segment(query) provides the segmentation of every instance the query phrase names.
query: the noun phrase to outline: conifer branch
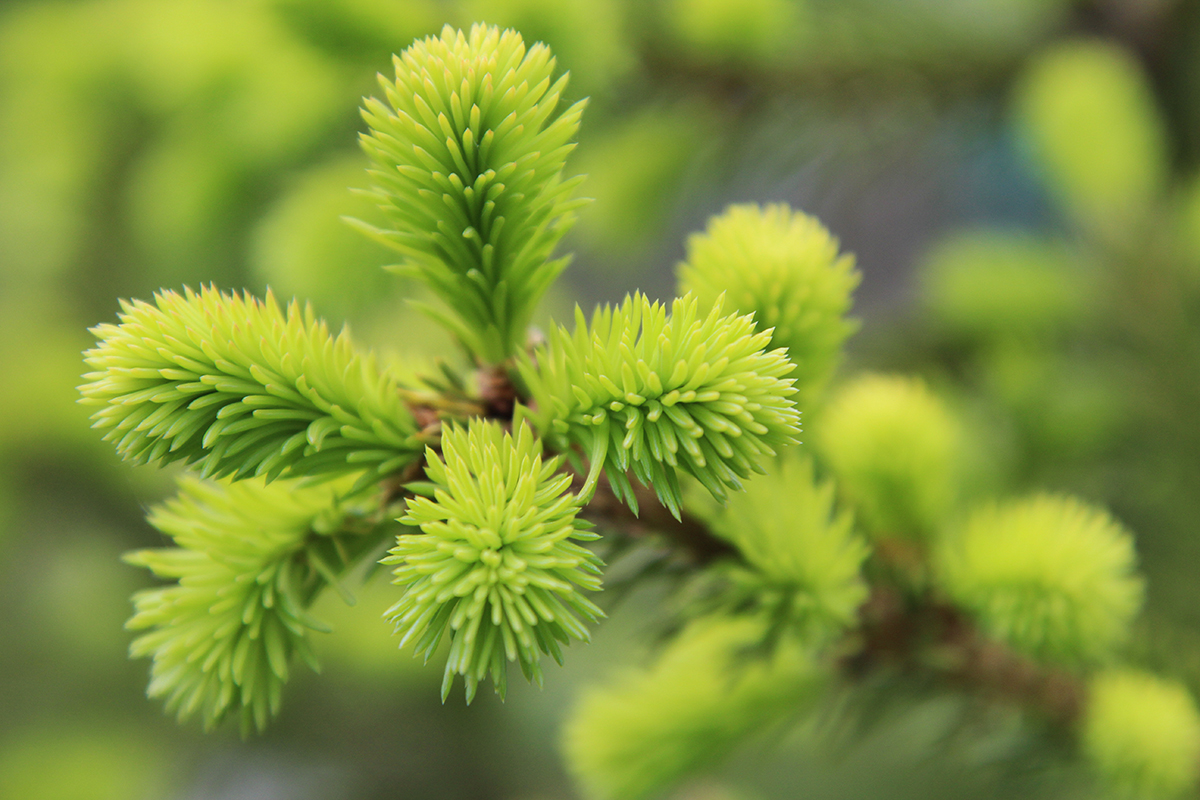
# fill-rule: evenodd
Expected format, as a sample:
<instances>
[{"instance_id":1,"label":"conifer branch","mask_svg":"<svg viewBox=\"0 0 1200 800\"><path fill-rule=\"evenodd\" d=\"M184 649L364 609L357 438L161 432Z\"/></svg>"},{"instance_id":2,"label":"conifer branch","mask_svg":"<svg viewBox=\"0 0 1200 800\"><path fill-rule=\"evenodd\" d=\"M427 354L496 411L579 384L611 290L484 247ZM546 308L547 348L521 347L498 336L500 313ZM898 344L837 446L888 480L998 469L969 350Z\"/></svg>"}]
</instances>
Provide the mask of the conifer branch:
<instances>
[{"instance_id":1,"label":"conifer branch","mask_svg":"<svg viewBox=\"0 0 1200 800\"><path fill-rule=\"evenodd\" d=\"M347 598L340 576L362 556L378 549L389 528L372 522L367 508L348 502L333 484L302 488L287 480L267 485L255 479L230 485L202 481L187 475L180 480L180 495L151 510L149 523L173 539L177 547L133 552L125 560L177 583L141 591L134 596L135 613L126 628L143 631L130 645L131 656L153 658L149 696L166 698L166 707L182 720L198 714L208 730L232 713L240 718L243 735L253 727L261 731L280 706L282 689L297 658L318 670L308 637L309 630L329 630L306 611L321 590L331 585Z\"/></svg>"},{"instance_id":2,"label":"conifer branch","mask_svg":"<svg viewBox=\"0 0 1200 800\"><path fill-rule=\"evenodd\" d=\"M480 683L489 676L499 696L506 694L506 662L517 661L527 679L541 684L540 653L546 653L562 664L561 644L590 638L583 621L596 622L604 613L575 588L596 592L600 588L601 562L593 553L570 540L594 540L589 523L577 518L579 499L565 492L572 479L558 470L560 459L542 460L543 445L523 423L510 435L496 422L474 420L467 429L451 428L442 435L442 454L428 450L426 472L432 485L424 491L431 496L411 499L402 523L420 527L422 533L401 535L384 564L395 564L395 581L406 593L386 614L402 637L400 646L413 641L416 654L428 659L444 637L451 643L441 692L444 701L457 674L465 678L467 702L472 700Z\"/></svg>"},{"instance_id":3,"label":"conifer branch","mask_svg":"<svg viewBox=\"0 0 1200 800\"><path fill-rule=\"evenodd\" d=\"M376 367L374 357L356 352L345 329L335 339L310 308L291 303L284 313L269 292L263 302L247 295L226 295L209 286L197 294L186 288L182 295L167 290L156 295L154 305L140 301L123 302L119 325L103 324L92 329L100 343L84 355L91 368L80 388L83 403L100 406L91 419L126 459L138 464L151 462L195 464L203 477L306 476L364 472L364 484L401 469L416 460L430 435L422 435L399 397L396 380Z\"/></svg>"},{"instance_id":4,"label":"conifer branch","mask_svg":"<svg viewBox=\"0 0 1200 800\"><path fill-rule=\"evenodd\" d=\"M392 227L385 230L355 221L358 228L401 253L405 260L397 270L424 281L451 311L425 308L484 363L497 364L520 351L534 308L569 260L550 258L558 241L571 226L580 202L570 197L582 179L561 177L586 102L581 101L555 116L568 76L552 80L556 60L540 42L527 48L517 32L475 24L467 34L447 26L440 36L419 40L394 59L395 80L379 79L387 102L369 98L362 112L371 132L362 137L362 146L372 161L374 187L368 194L385 212Z\"/></svg>"},{"instance_id":5,"label":"conifer branch","mask_svg":"<svg viewBox=\"0 0 1200 800\"><path fill-rule=\"evenodd\" d=\"M676 299L668 315L666 307L637 294L618 307L599 308L589 325L578 308L574 334L559 326L550 332L548 345L517 362L533 405L528 413L543 434L561 452L578 445L590 461L589 478L582 495L589 498L602 469L616 493L636 511L637 499L626 474L630 470L679 519L682 501L677 469L694 476L718 499L724 500L727 488L741 489L741 479L763 470L763 461L776 453L774 448L798 442L799 414L792 399L792 379L784 377L794 368L782 350L767 351L771 332L756 332L751 316L724 315L719 302L701 317L695 297Z\"/></svg>"}]
</instances>

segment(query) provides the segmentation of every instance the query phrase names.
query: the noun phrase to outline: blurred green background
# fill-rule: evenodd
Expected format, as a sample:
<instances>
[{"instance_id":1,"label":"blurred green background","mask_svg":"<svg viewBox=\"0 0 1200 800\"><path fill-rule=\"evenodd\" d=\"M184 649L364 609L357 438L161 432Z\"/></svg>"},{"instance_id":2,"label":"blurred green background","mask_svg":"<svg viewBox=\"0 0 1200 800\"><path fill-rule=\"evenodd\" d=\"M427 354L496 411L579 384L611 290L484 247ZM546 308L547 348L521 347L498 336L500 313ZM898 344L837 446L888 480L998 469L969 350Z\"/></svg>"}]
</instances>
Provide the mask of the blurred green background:
<instances>
[{"instance_id":1,"label":"blurred green background","mask_svg":"<svg viewBox=\"0 0 1200 800\"><path fill-rule=\"evenodd\" d=\"M1151 592L1133 658L1200 688L1200 535L1200 3L1184 0L601 0L12 0L0 9L0 534L0 798L48 798L571 798L556 732L579 687L643 652L663 587L651 584L616 606L592 646L572 648L566 669L551 671L544 692L515 686L506 705L487 695L470 707L437 701L438 674L397 652L379 615L391 600L383 580L364 587L354 610L326 597L317 610L336 630L319 643L325 673L299 676L288 688L282 715L266 735L242 743L231 728L209 735L175 723L143 695L148 664L126 660L128 596L150 579L118 559L124 551L163 543L143 521L144 508L171 491L170 474L121 464L74 402L90 325L114 319L118 299L201 282L310 299L331 322L351 321L358 337L408 364L451 351L446 339L403 305L407 287L378 268L392 257L339 221L375 212L346 187L365 185L357 108L394 52L447 23L497 22L549 43L572 76L569 98L591 97L572 170L589 174L583 194L595 198L566 243L578 255L546 311L561 316L573 301L615 300L635 288L669 298L685 237L730 202L784 201L820 217L857 257L863 276L849 366L920 372L970 421L982 480L996 494L1035 486L1071 491L1110 507L1136 531ZM679 794L681 798L1015 796L1064 791L1048 766L1013 775L991 756L1007 722L967 752L946 750L947 701L916 703L831 756L800 737L769 753L756 747Z\"/></svg>"}]
</instances>

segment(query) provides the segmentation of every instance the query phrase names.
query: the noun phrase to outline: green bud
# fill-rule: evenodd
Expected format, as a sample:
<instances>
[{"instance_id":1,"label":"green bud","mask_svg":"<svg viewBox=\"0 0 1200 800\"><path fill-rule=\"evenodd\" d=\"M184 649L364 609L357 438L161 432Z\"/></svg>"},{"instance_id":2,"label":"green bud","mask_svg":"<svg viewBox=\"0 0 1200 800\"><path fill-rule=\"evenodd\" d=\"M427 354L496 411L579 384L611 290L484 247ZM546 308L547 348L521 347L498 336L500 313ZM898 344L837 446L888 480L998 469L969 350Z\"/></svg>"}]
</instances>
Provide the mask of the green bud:
<instances>
[{"instance_id":1,"label":"green bud","mask_svg":"<svg viewBox=\"0 0 1200 800\"><path fill-rule=\"evenodd\" d=\"M362 112L371 132L362 137L362 146L372 161L373 197L388 218L387 230L360 223L359 228L400 252L405 259L401 272L425 281L452 312L430 310L478 357L496 364L522 348L531 316L540 298L565 267L568 259L550 260L552 250L574 221L574 210L581 204L570 196L582 178L563 180L562 172L585 105L583 101L554 116L568 78L552 79L556 61L541 43L528 48L516 31L475 24L467 34L447 26L440 36L420 40L394 58L395 80L379 79L387 102L369 99Z\"/></svg>"},{"instance_id":2,"label":"green bud","mask_svg":"<svg viewBox=\"0 0 1200 800\"><path fill-rule=\"evenodd\" d=\"M668 315L666 307L637 294L618 306L598 309L589 326L578 308L574 334L559 326L550 332L548 345L520 362L520 369L536 408L528 413L561 451L578 444L591 461L591 473L582 495L588 498L602 467L614 488L636 511L637 503L626 474L630 469L643 484L653 487L661 501L678 517L682 504L677 469L695 477L717 498L724 501L727 487L737 490L752 471L763 472L762 462L781 446L797 442L800 413L795 409L793 379L784 377L794 369L783 350L767 350L770 340L768 332L756 332L751 316L724 315L720 298L702 314L696 297L676 298Z\"/></svg>"}]
</instances>

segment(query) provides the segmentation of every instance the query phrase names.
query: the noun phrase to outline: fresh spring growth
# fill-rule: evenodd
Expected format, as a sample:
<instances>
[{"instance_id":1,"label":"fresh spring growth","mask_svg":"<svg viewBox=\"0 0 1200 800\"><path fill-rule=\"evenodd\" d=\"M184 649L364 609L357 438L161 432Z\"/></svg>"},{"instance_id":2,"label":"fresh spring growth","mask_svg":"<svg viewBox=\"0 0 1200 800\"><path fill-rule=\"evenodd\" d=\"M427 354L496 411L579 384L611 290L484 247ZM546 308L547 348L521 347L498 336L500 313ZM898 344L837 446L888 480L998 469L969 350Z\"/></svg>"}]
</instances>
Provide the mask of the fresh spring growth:
<instances>
[{"instance_id":1,"label":"fresh spring growth","mask_svg":"<svg viewBox=\"0 0 1200 800\"><path fill-rule=\"evenodd\" d=\"M578 498L565 492L572 480L569 474L557 471L561 459L542 460L543 446L527 426L519 423L513 436L496 423L473 419L467 429L449 428L442 438L443 458L430 448L426 472L433 485L433 496L408 499L408 512L401 522L421 528L421 534L401 535L383 563L396 565L394 582L405 589L403 598L385 613L402 637L400 647L413 641L416 653L429 658L445 635L451 640L441 695L446 698L456 674L465 677L467 702L472 701L479 683L490 675L498 695L505 694L507 661L518 661L526 678L541 684L540 653L546 653L562 664L561 644L590 638L583 621L595 622L605 614L577 590L599 591L602 562L590 551L570 540L595 540L589 523L577 518Z\"/></svg>"},{"instance_id":2,"label":"fresh spring growth","mask_svg":"<svg viewBox=\"0 0 1200 800\"><path fill-rule=\"evenodd\" d=\"M209 286L199 292L159 292L153 304L140 301L123 302L119 325L102 324L92 329L100 343L84 355L90 368L80 389L83 403L101 406L91 417L124 458L137 463L181 461L198 467L202 476L307 476L364 471L366 480L398 471L418 458L423 441L411 415L400 400L394 379L378 369L373 356L357 353L345 329L335 339L310 308L293 303L283 313L269 292L263 302L249 295L226 295Z\"/></svg>"},{"instance_id":3,"label":"fresh spring growth","mask_svg":"<svg viewBox=\"0 0 1200 800\"><path fill-rule=\"evenodd\" d=\"M753 649L764 637L768 625L763 618L717 616L698 619L672 641L648 670L629 672L611 684L587 689L565 725L564 754L586 796L600 800L635 800L656 795L686 775L717 766L718 760L749 735L809 711L825 684L827 675L815 664L806 648L787 638L767 656Z\"/></svg>"},{"instance_id":4,"label":"fresh spring growth","mask_svg":"<svg viewBox=\"0 0 1200 800\"><path fill-rule=\"evenodd\" d=\"M495 364L521 350L532 313L541 297L567 264L567 258L551 259L553 248L574 221L574 210L581 204L570 196L582 178L563 180L562 173L584 106L583 100L555 116L568 76L551 81L556 61L540 42L527 49L519 33L475 24L467 35L447 26L440 36L419 40L394 59L395 81L379 78L387 103L368 99L363 114L370 129L361 142L373 165L371 193L393 225L385 231L359 222L358 227L399 251L405 260L398 270L424 280L453 313L430 310L478 357Z\"/></svg>"},{"instance_id":5,"label":"fresh spring growth","mask_svg":"<svg viewBox=\"0 0 1200 800\"><path fill-rule=\"evenodd\" d=\"M1033 657L1070 662L1090 662L1108 658L1125 636L1142 603L1143 585L1136 573L1133 536L1107 513L1065 496L1040 495L976 509L956 535L947 536L938 549L936 560L944 590L957 603L975 614L984 632Z\"/></svg>"},{"instance_id":6,"label":"fresh spring growth","mask_svg":"<svg viewBox=\"0 0 1200 800\"><path fill-rule=\"evenodd\" d=\"M919 379L899 376L865 375L841 387L829 401L813 428L816 446L835 474L842 493L858 511L861 524L874 537L896 536L914 539L925 539L939 526L955 500L961 443L960 425L945 406Z\"/></svg>"},{"instance_id":7,"label":"fresh spring growth","mask_svg":"<svg viewBox=\"0 0 1200 800\"><path fill-rule=\"evenodd\" d=\"M786 625L806 643L815 647L833 638L855 622L858 609L868 594L860 570L869 550L865 542L853 532L853 520L848 511L835 512L833 482L816 483L810 458L786 454L776 460L767 474L748 483L743 492L732 494L726 504L708 518L713 532L735 544L746 564L729 566L724 570L732 586L727 601L735 609L762 611L776 624Z\"/></svg>"},{"instance_id":8,"label":"fresh spring growth","mask_svg":"<svg viewBox=\"0 0 1200 800\"><path fill-rule=\"evenodd\" d=\"M320 542L336 531L340 516L338 498L331 484L301 489L289 480L266 484L257 479L229 485L183 476L178 496L151 510L148 522L175 541L177 547L133 552L125 558L129 563L149 568L158 578L178 580L170 585L143 590L134 596L135 613L125 627L144 632L131 643L131 656L153 658L148 695L166 698L166 707L182 720L199 713L207 730L231 713L239 714L244 734L253 726L261 731L279 708L282 688L289 675L290 665L297 657L317 669L306 634L308 629L324 630L304 610L332 574L317 554Z\"/></svg>"},{"instance_id":9,"label":"fresh spring growth","mask_svg":"<svg viewBox=\"0 0 1200 800\"><path fill-rule=\"evenodd\" d=\"M775 455L775 448L796 443L800 428L793 379L786 377L794 367L782 349L769 350L770 331L756 332L751 315L723 314L721 297L702 315L694 295L674 300L669 315L665 306L638 293L617 307L598 308L589 327L578 307L574 334L559 326L549 332L547 345L518 363L535 407L528 413L557 449L579 445L590 460L592 470L581 496L588 498L602 467L615 491L636 511L638 505L626 474L629 469L678 517L682 510L677 469L696 477L717 499L725 500L726 488L741 489L740 479L762 470L762 459Z\"/></svg>"},{"instance_id":10,"label":"fresh spring growth","mask_svg":"<svg viewBox=\"0 0 1200 800\"><path fill-rule=\"evenodd\" d=\"M836 367L844 340L858 328L856 322L845 317L852 303L851 296L860 279L851 254L839 254L839 243L818 220L779 203L765 206L733 205L710 220L706 231L689 236L687 261L678 266L680 294L693 292L702 307L708 307L724 292L728 306L744 313L753 313L759 330L773 328L771 347L787 347L789 359L797 365L794 377L802 406L816 397Z\"/></svg>"},{"instance_id":11,"label":"fresh spring growth","mask_svg":"<svg viewBox=\"0 0 1200 800\"><path fill-rule=\"evenodd\" d=\"M1200 771L1196 755L1200 750L1200 715L1188 690L1181 684L1137 671L1122 669L1101 672L1091 680L1087 713L1081 735L1083 750L1102 780L1109 797L1145 800L1164 800L1179 797L1195 787Z\"/></svg>"}]
</instances>

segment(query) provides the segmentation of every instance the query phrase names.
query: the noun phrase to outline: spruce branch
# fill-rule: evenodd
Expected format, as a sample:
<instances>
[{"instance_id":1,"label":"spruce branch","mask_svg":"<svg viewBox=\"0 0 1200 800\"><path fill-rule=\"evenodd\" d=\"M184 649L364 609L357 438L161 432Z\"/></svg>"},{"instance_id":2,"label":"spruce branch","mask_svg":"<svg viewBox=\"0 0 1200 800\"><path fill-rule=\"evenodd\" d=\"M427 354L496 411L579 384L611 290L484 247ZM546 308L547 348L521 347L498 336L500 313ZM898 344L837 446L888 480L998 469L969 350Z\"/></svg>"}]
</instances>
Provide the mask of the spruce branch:
<instances>
[{"instance_id":1,"label":"spruce branch","mask_svg":"<svg viewBox=\"0 0 1200 800\"><path fill-rule=\"evenodd\" d=\"M859 327L855 321L846 317L851 305L851 296L861 277L854 267L854 256L840 253L838 240L815 218L781 204L760 205L731 205L721 214L710 219L706 231L690 235L687 242L688 259L678 266L679 294L694 293L702 307L708 307L724 294L729 307L754 315L759 330L772 329L771 348L785 347L796 369L793 374L802 404L813 401L836 367L845 340Z\"/></svg>"},{"instance_id":2,"label":"spruce branch","mask_svg":"<svg viewBox=\"0 0 1200 800\"><path fill-rule=\"evenodd\" d=\"M583 177L564 180L562 174L585 103L579 102L555 116L568 76L552 80L556 61L542 43L527 48L517 32L476 24L466 35L447 26L440 36L418 41L394 59L395 80L379 79L387 102L369 98L362 113L370 129L361 142L372 163L373 189L368 193L386 214L392 227L382 230L357 221L356 227L400 252L406 260L397 270L426 282L451 312L426 308L461 340L468 350L487 363L497 364L520 351L532 313L543 294L568 263L566 258L550 259L555 246L574 221L574 211L582 202L570 198Z\"/></svg>"},{"instance_id":3,"label":"spruce branch","mask_svg":"<svg viewBox=\"0 0 1200 800\"><path fill-rule=\"evenodd\" d=\"M421 434L399 397L396 380L377 368L374 357L356 352L345 329L335 339L311 309L292 302L284 313L269 292L263 302L249 295L224 294L209 286L197 293L185 288L182 295L167 290L156 295L154 303L123 301L119 325L103 324L92 329L100 343L84 355L91 368L80 388L84 404L101 406L91 417L125 459L138 463L179 461L197 466L204 477L311 476L363 471L365 483L400 470L418 459L423 445L433 434Z\"/></svg>"},{"instance_id":4,"label":"spruce branch","mask_svg":"<svg viewBox=\"0 0 1200 800\"><path fill-rule=\"evenodd\" d=\"M473 420L466 429L452 427L443 434L441 456L429 449L426 469L433 496L410 499L402 523L420 527L422 534L401 534L383 564L395 564L395 584L404 587L404 597L385 613L402 637L401 646L414 641L416 654L428 660L444 637L451 640L442 688L443 702L451 689L455 674L464 676L467 701L473 700L480 682L490 677L498 695L505 696L507 662L517 661L527 679L541 684L540 654L545 652L562 664L561 646L573 639L586 641L591 637L584 622L595 622L605 614L577 590L599 591L602 562L590 551L570 540L595 540L590 524L576 516L580 506L577 497L566 492L572 477L559 471L560 459L542 460L543 445L522 423L510 435L496 422Z\"/></svg>"},{"instance_id":5,"label":"spruce branch","mask_svg":"<svg viewBox=\"0 0 1200 800\"><path fill-rule=\"evenodd\" d=\"M1128 635L1130 624L1142 606L1143 584L1137 575L1132 535L1108 514L1066 496L1040 495L1025 499L976 509L957 534L945 537L934 559L942 587L957 604L975 614L981 626L993 637L1033 657L1069 663L1105 661Z\"/></svg>"},{"instance_id":6,"label":"spruce branch","mask_svg":"<svg viewBox=\"0 0 1200 800\"><path fill-rule=\"evenodd\" d=\"M240 718L243 735L254 727L261 731L279 709L282 689L297 658L318 670L308 637L308 630L329 630L305 611L322 589L331 585L347 596L338 578L352 563L381 544L379 529L331 483L304 488L288 480L267 484L255 479L232 484L206 482L184 475L178 496L151 510L148 521L175 541L177 547L133 552L125 560L175 583L138 592L134 597L135 613L125 627L143 632L130 645L131 656L153 658L148 695L166 698L166 707L182 720L199 713L207 730L232 713Z\"/></svg>"},{"instance_id":7,"label":"spruce branch","mask_svg":"<svg viewBox=\"0 0 1200 800\"><path fill-rule=\"evenodd\" d=\"M602 469L616 493L636 511L638 501L626 474L630 470L679 519L682 501L677 469L695 477L717 498L724 501L727 488L738 490L752 471L763 472L762 460L776 454L775 448L798 442L799 414L791 397L793 380L785 376L794 368L783 350L768 350L770 331L756 332L751 316L724 315L719 301L702 317L695 297L675 299L670 309L639 294L617 306L598 309L589 325L578 307L574 334L560 326L549 332L547 345L517 362L533 405L527 414L560 452L579 446L590 461L590 473L582 495L590 498Z\"/></svg>"},{"instance_id":8,"label":"spruce branch","mask_svg":"<svg viewBox=\"0 0 1200 800\"><path fill-rule=\"evenodd\" d=\"M749 483L743 492L732 494L726 506L713 509L706 515L714 533L735 545L742 560L723 565L719 575L730 584L719 600L726 610L741 613L764 613L778 626L785 626L811 647L820 647L856 624L858 609L867 597L867 587L862 576L862 566L870 551L865 541L854 533L852 516L847 510L835 511L833 482L816 482L811 459L784 454L767 474Z\"/></svg>"}]
</instances>

